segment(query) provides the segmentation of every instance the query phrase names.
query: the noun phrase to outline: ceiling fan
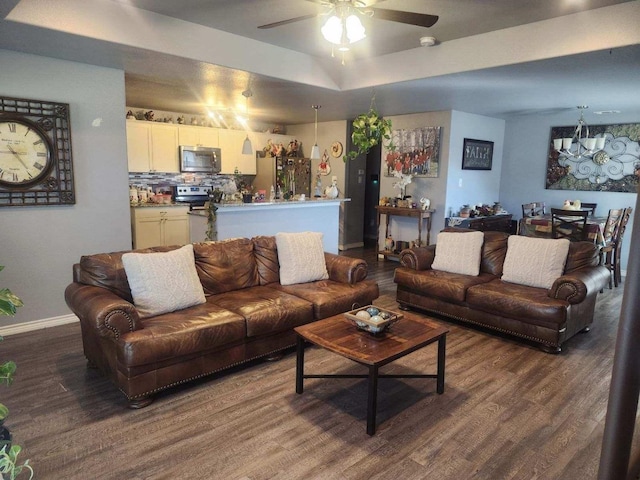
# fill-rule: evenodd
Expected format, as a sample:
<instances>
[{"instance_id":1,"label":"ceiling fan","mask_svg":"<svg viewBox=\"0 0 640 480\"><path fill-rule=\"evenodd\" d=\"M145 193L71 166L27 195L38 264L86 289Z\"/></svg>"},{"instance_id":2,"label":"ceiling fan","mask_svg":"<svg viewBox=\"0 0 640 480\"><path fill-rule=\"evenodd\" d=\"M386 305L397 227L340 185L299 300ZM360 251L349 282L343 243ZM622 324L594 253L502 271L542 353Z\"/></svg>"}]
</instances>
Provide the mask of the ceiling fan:
<instances>
[{"instance_id":1,"label":"ceiling fan","mask_svg":"<svg viewBox=\"0 0 640 480\"><path fill-rule=\"evenodd\" d=\"M371 6L380 1L346 0L307 0L307 1L320 4L329 9L325 12L317 14L309 14L259 26L260 29L269 29L321 16L329 16L328 20L322 28L322 34L328 41L338 46L340 51L348 51L350 44L365 38L364 28L361 23L359 17L363 16L372 17L395 22L425 27L432 27L440 17L433 15L379 8Z\"/></svg>"},{"instance_id":2,"label":"ceiling fan","mask_svg":"<svg viewBox=\"0 0 640 480\"><path fill-rule=\"evenodd\" d=\"M385 20L425 27L431 27L436 23L439 17L435 15L424 14L372 7L381 0L370 2L370 5L361 0L306 0L313 3L317 3L330 8L330 10L326 12L318 14L310 14L292 18L259 26L260 29L268 29L300 21L310 19L322 15L328 15L341 8L350 8L363 15L376 17Z\"/></svg>"}]
</instances>

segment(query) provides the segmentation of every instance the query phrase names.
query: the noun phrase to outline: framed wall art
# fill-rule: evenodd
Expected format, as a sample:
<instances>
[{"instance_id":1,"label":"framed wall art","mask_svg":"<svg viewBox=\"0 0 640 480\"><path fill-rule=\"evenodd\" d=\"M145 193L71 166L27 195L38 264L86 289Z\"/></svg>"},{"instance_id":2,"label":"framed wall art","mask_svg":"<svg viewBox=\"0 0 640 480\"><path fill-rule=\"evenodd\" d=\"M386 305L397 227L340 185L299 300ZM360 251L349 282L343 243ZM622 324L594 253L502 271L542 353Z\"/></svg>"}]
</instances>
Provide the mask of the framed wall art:
<instances>
[{"instance_id":1,"label":"framed wall art","mask_svg":"<svg viewBox=\"0 0 640 480\"><path fill-rule=\"evenodd\" d=\"M439 176L440 143L441 127L424 127L420 128L392 130L392 142L397 150L387 152L385 159L385 176L393 176L396 171L404 174L409 174L420 177L428 177L435 178Z\"/></svg>"},{"instance_id":2,"label":"framed wall art","mask_svg":"<svg viewBox=\"0 0 640 480\"><path fill-rule=\"evenodd\" d=\"M592 152L581 152L582 155L577 156L577 142L573 142L569 150L556 151L553 139L572 138L576 130L576 126L558 127L551 127L546 174L546 189L559 190L623 192L637 193L640 180L640 123L633 124L589 125L589 138L604 139L604 146L600 149L595 148Z\"/></svg>"},{"instance_id":3,"label":"framed wall art","mask_svg":"<svg viewBox=\"0 0 640 480\"><path fill-rule=\"evenodd\" d=\"M491 170L492 166L492 162L494 142L488 141L465 138L463 146L462 169L465 170Z\"/></svg>"}]
</instances>

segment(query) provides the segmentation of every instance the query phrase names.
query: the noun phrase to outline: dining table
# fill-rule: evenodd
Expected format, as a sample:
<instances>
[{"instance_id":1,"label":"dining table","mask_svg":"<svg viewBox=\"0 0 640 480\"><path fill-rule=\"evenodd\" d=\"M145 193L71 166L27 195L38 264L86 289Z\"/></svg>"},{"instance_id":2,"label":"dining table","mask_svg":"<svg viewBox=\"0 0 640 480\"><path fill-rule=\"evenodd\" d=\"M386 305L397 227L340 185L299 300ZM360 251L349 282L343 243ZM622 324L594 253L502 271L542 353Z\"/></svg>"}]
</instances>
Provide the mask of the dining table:
<instances>
[{"instance_id":1,"label":"dining table","mask_svg":"<svg viewBox=\"0 0 640 480\"><path fill-rule=\"evenodd\" d=\"M520 220L519 231L520 235L543 238L552 238L552 214L544 214L544 215L525 217ZM596 245L600 246L604 245L604 229L607 217L589 216L587 219L586 228L588 240L593 241Z\"/></svg>"}]
</instances>

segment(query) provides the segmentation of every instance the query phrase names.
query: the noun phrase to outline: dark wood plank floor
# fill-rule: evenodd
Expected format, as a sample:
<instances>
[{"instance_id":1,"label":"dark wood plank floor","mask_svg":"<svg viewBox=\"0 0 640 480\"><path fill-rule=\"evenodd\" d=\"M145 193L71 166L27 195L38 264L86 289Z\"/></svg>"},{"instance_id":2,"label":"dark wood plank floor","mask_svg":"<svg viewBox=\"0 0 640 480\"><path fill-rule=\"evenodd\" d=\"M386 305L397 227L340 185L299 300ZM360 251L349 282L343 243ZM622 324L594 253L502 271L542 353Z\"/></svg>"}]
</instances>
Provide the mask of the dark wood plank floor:
<instances>
[{"instance_id":1,"label":"dark wood plank floor","mask_svg":"<svg viewBox=\"0 0 640 480\"><path fill-rule=\"evenodd\" d=\"M377 432L372 438L365 434L366 386L362 379L307 379L303 396L294 394L295 355L291 352L278 362L259 362L164 393L150 406L139 411L127 410L123 396L94 370L86 370L77 323L9 337L0 345L1 359L16 359L19 373L13 386L0 389L0 399L12 410L7 423L34 466L37 480L58 479L403 479L596 479L622 288L600 294L593 331L570 340L561 355L551 355L512 339L445 321L449 328L445 394L436 395L434 379L381 379ZM364 256L371 263L371 277L379 281L382 295L375 303L395 310L392 273L397 263L377 260L371 250L349 250L347 256ZM307 353L307 372L358 373L362 367L312 346ZM383 372L427 372L435 368L435 344L384 367Z\"/></svg>"}]
</instances>

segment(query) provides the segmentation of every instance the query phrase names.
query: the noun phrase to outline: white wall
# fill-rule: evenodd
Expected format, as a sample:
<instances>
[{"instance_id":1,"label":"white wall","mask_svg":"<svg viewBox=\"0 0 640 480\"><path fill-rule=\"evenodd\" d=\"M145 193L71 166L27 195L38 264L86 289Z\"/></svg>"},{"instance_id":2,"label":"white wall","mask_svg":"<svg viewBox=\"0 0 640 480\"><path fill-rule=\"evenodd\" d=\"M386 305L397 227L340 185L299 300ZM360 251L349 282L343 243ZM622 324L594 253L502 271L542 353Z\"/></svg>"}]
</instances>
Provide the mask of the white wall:
<instances>
[{"instance_id":1,"label":"white wall","mask_svg":"<svg viewBox=\"0 0 640 480\"><path fill-rule=\"evenodd\" d=\"M81 255L127 249L131 248L124 108L125 102L124 75L123 71L0 50L0 62L2 74L1 94L5 96L68 103L70 107L72 150L75 182L76 204L71 206L13 207L0 207L0 264L6 267L0 274L0 288L9 288L24 300L25 306L19 309L16 317L2 317L2 326L19 323L50 319L71 314L64 300L64 289L72 281L72 265L79 261ZM100 126L91 126L95 119L101 119Z\"/></svg>"},{"instance_id":2,"label":"white wall","mask_svg":"<svg viewBox=\"0 0 640 480\"><path fill-rule=\"evenodd\" d=\"M464 204L476 205L481 204L491 205L500 200L500 187L503 156L505 125L504 120L456 111L452 111L451 132L449 155L450 160L448 168L446 208L446 216L449 216L449 208L456 214ZM465 138L494 142L492 170L462 170L463 147Z\"/></svg>"},{"instance_id":3,"label":"white wall","mask_svg":"<svg viewBox=\"0 0 640 480\"><path fill-rule=\"evenodd\" d=\"M594 202L598 204L596 215L606 216L610 208L635 207L637 193L600 192L545 189L547 157L550 144L550 129L554 126L570 126L576 124L579 116L578 111L572 109L561 114L545 115L530 115L512 118L507 122L506 129L500 198L503 207L514 214L514 218L521 218L521 204L535 201L544 201L549 207L560 207L565 199L579 199L584 202ZM617 115L597 116L587 111L584 116L588 124L640 123L640 114L629 112ZM623 245L622 268L625 269L631 240L632 219L626 229Z\"/></svg>"}]
</instances>

